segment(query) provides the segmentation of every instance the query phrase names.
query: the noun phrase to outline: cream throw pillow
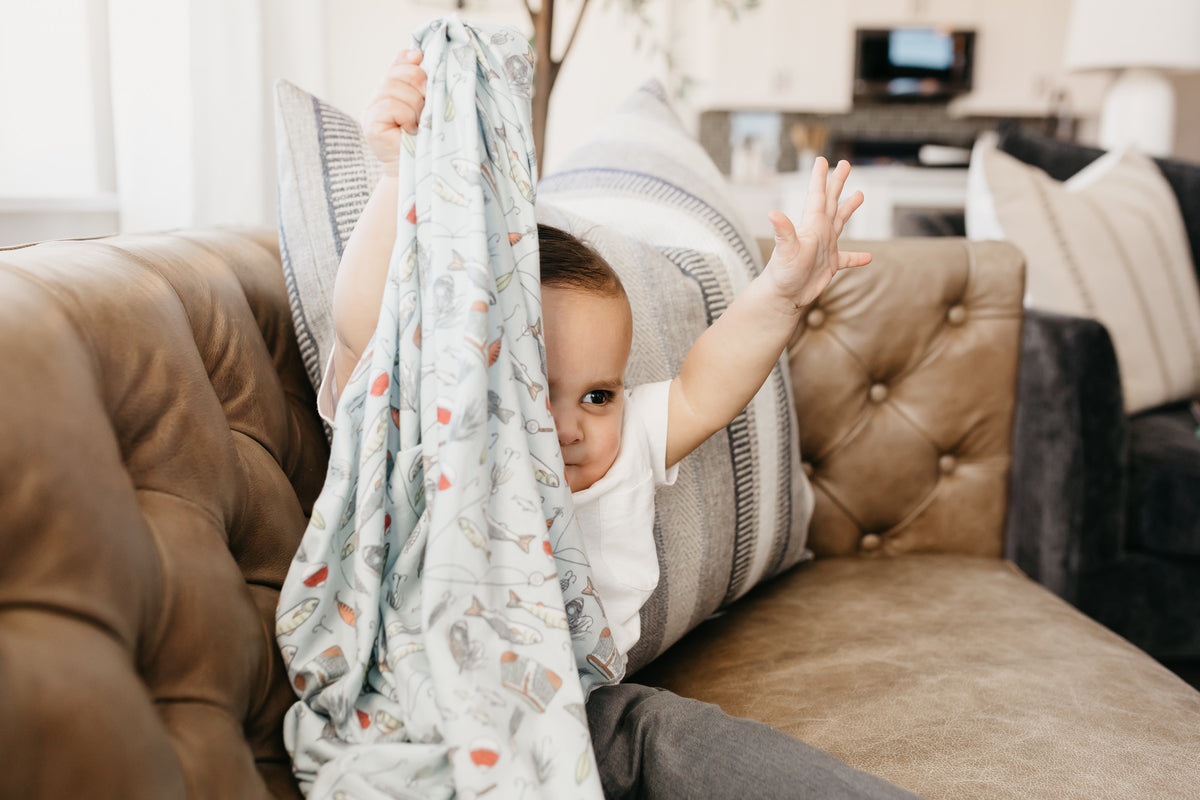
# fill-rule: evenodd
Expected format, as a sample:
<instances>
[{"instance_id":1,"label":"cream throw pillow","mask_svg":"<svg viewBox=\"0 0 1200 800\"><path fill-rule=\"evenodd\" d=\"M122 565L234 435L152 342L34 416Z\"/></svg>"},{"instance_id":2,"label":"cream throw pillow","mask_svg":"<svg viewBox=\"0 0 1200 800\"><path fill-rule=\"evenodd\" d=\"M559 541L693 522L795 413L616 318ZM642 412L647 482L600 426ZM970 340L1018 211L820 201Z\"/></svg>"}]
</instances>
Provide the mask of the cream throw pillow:
<instances>
[{"instance_id":1,"label":"cream throw pillow","mask_svg":"<svg viewBox=\"0 0 1200 800\"><path fill-rule=\"evenodd\" d=\"M1126 412L1132 413L1200 394L1200 298L1184 224L1173 192L1151 159L1132 151L1110 152L1063 183L987 144L978 147L972 159L973 185L985 185L990 205L977 194L968 199L969 236L993 238L998 232L1021 248L1027 259L1027 305L1054 312L1097 319L1107 327L1113 339L1121 374Z\"/></svg>"}]
</instances>

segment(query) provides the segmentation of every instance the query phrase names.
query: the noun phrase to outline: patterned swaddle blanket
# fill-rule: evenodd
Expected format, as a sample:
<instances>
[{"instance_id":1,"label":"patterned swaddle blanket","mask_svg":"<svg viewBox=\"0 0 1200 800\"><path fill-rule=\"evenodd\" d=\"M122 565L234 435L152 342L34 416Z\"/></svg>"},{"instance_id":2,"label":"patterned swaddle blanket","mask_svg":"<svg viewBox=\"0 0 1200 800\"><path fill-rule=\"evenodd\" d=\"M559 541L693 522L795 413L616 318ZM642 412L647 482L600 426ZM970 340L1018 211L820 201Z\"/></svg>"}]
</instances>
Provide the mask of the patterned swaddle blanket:
<instances>
[{"instance_id":1,"label":"patterned swaddle blanket","mask_svg":"<svg viewBox=\"0 0 1200 800\"><path fill-rule=\"evenodd\" d=\"M583 704L591 687L621 678L624 662L613 646L582 547L547 399L533 190L536 174L530 122L531 53L523 36L509 28L469 25L453 17L431 23L416 34L429 80L420 133L405 137L400 170L399 224L377 330L338 403L328 476L280 596L276 633L298 701L286 715L284 735L302 790L314 797L477 797L602 797Z\"/></svg>"}]
</instances>

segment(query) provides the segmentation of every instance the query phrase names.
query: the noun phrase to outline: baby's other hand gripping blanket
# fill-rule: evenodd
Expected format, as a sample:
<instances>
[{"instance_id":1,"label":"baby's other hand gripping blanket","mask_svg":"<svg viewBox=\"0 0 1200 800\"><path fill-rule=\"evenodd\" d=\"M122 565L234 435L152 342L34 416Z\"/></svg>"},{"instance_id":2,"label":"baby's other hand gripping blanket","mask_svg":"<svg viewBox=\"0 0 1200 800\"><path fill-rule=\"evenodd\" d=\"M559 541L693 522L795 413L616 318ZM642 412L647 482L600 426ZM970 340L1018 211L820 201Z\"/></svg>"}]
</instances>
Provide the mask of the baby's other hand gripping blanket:
<instances>
[{"instance_id":1,"label":"baby's other hand gripping blanket","mask_svg":"<svg viewBox=\"0 0 1200 800\"><path fill-rule=\"evenodd\" d=\"M534 798L603 797L583 709L592 686L620 679L623 667L592 586L549 409L542 342L537 237L532 195L536 171L530 131L531 54L524 38L513 29L469 25L450 17L416 33L429 79L420 132L405 136L401 163L398 231L377 329L338 403L328 478L280 596L276 634L299 699L285 718L285 738L302 789L313 797L471 797Z\"/></svg>"}]
</instances>

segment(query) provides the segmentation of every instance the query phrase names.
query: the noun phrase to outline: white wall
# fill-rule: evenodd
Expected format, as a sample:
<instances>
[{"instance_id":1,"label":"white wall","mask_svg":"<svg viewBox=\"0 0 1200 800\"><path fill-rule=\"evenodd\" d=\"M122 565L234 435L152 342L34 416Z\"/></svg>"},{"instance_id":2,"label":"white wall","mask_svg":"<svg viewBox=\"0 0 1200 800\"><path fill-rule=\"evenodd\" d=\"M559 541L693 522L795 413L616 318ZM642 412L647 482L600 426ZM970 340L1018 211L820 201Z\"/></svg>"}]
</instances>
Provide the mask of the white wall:
<instances>
[{"instance_id":1,"label":"white wall","mask_svg":"<svg viewBox=\"0 0 1200 800\"><path fill-rule=\"evenodd\" d=\"M192 152L194 134L192 117L190 61L190 15L187 0L110 0L111 63L117 188L121 199L121 223L124 230L148 230L188 225L194 214Z\"/></svg>"},{"instance_id":2,"label":"white wall","mask_svg":"<svg viewBox=\"0 0 1200 800\"><path fill-rule=\"evenodd\" d=\"M212 225L275 225L273 84L283 77L357 117L396 52L411 45L411 33L430 19L448 13L451 3L426 0L109 0L110 12L114 148L122 230L131 231ZM595 0L554 90L546 151L548 168L588 134L595 124L650 75L663 75L662 59L635 45L631 20L616 5ZM485 0L463 14L473 21L515 25L527 36L532 28L522 0ZM559 0L557 34L561 51L579 9L581 0ZM666 25L670 2L660 2L655 24Z\"/></svg>"},{"instance_id":3,"label":"white wall","mask_svg":"<svg viewBox=\"0 0 1200 800\"><path fill-rule=\"evenodd\" d=\"M327 95L328 65L324 18L325 0L262 0L262 83L265 106L262 110L264 123L261 127L259 145L262 153L260 179L265 189L263 193L263 224L273 225L276 218L275 176L274 85L279 79L286 79L322 97Z\"/></svg>"},{"instance_id":4,"label":"white wall","mask_svg":"<svg viewBox=\"0 0 1200 800\"><path fill-rule=\"evenodd\" d=\"M646 41L639 47L637 40L637 25L617 2L600 2L593 0L588 9L584 25L561 71L552 94L548 120L544 164L547 173L573 149L590 135L593 128L640 86L653 77L671 87L674 77L669 75L664 58L653 50L654 44ZM675 5L686 5L685 0L659 1L648 5L653 24L668 38L674 22L672 15ZM559 22L556 34L556 53L560 53L570 32L570 26ZM563 10L555 10L574 21L576 2L562 2ZM690 0L693 7L712 0ZM681 107L680 111L690 120L690 112Z\"/></svg>"},{"instance_id":5,"label":"white wall","mask_svg":"<svg viewBox=\"0 0 1200 800\"><path fill-rule=\"evenodd\" d=\"M273 157L266 131L270 124L269 92L265 84L264 3L241 0L109 0L110 13L113 119L117 178L122 230L152 230L188 226L269 224L273 214Z\"/></svg>"},{"instance_id":6,"label":"white wall","mask_svg":"<svg viewBox=\"0 0 1200 800\"><path fill-rule=\"evenodd\" d=\"M594 0L587 7L585 22L553 89L544 158L547 171L589 133L593 126L650 76L666 77L665 67L648 46L636 47L636 26L618 3ZM327 92L323 99L357 117L395 54L411 45L411 32L431 19L444 14L453 3L430 0L402 2L391 0L325 0L325 44L328 69ZM512 25L528 36L532 29L523 0L470 0L462 16L474 22ZM555 12L556 55L562 51L580 9L580 0L557 0ZM666 26L673 0L651 3L655 23Z\"/></svg>"},{"instance_id":7,"label":"white wall","mask_svg":"<svg viewBox=\"0 0 1200 800\"><path fill-rule=\"evenodd\" d=\"M107 75L108 49L105 0L45 0L36 4L5 0L0 8L0 246L71 236L103 235L117 230L117 206L113 171L110 110Z\"/></svg>"},{"instance_id":8,"label":"white wall","mask_svg":"<svg viewBox=\"0 0 1200 800\"><path fill-rule=\"evenodd\" d=\"M0 131L0 153L21 153L21 158L0 158L0 195L43 196L79 196L100 192L95 130L91 123L95 100L90 79L91 59L85 0L43 0L37 3L4 4L5 19L0 20Z\"/></svg>"},{"instance_id":9,"label":"white wall","mask_svg":"<svg viewBox=\"0 0 1200 800\"><path fill-rule=\"evenodd\" d=\"M192 136L193 206L192 224L203 226L222 223L253 224L262 221L273 186L264 184L264 163L272 160L270 151L253 145L264 142L264 128L270 127L270 95L264 83L264 32L262 3L243 0L192 0L189 4L190 15L188 72L192 88L190 112Z\"/></svg>"},{"instance_id":10,"label":"white wall","mask_svg":"<svg viewBox=\"0 0 1200 800\"><path fill-rule=\"evenodd\" d=\"M0 3L0 202L0 243L26 239L21 231L32 231L30 196L39 195L36 214L62 213L58 227L38 227L38 236L87 235L113 229L119 207L122 229L138 230L218 224L271 225L275 224L273 83L284 77L357 116L395 52L408 44L412 29L452 8L450 0L5 0ZM675 84L681 76L668 74L662 56L635 43L639 27L616 0L591 0L581 34L559 78L552 100L545 159L549 171L619 102L651 75ZM696 44L695 23L721 13L712 0L652 0L646 4L661 39L673 39L685 64L755 57L753 52L727 53ZM1179 78L1177 154L1200 161L1200 77ZM531 29L523 0L467 0L466 18ZM583 0L558 0L557 46L560 51ZM45 196L74 198L56 213L46 205ZM685 122L693 125L696 111L680 103ZM1067 0L1046 0L1056 8Z\"/></svg>"}]
</instances>

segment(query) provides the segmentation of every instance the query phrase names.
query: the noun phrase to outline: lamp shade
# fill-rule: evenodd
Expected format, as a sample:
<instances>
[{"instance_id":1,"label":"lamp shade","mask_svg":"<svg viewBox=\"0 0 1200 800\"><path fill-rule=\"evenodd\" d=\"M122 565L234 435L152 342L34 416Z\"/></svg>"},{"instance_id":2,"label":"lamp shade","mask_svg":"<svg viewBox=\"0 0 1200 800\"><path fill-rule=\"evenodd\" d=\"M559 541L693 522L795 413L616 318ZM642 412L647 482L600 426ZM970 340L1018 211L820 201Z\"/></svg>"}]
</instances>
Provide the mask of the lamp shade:
<instances>
[{"instance_id":1,"label":"lamp shade","mask_svg":"<svg viewBox=\"0 0 1200 800\"><path fill-rule=\"evenodd\" d=\"M1070 70L1119 69L1137 67L1171 70L1200 70L1200 0L1073 0L1064 55L1065 66Z\"/></svg>"}]
</instances>

